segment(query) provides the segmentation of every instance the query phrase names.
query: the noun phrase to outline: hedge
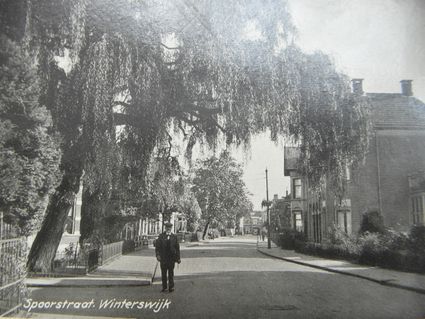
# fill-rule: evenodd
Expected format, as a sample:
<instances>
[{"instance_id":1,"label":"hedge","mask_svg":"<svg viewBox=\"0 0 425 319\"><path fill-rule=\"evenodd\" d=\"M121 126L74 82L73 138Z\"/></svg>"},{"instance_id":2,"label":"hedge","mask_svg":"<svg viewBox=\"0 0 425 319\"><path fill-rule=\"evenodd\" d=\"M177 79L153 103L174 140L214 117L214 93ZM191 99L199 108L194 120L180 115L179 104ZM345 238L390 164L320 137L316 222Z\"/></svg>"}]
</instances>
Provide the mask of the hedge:
<instances>
[{"instance_id":1,"label":"hedge","mask_svg":"<svg viewBox=\"0 0 425 319\"><path fill-rule=\"evenodd\" d=\"M346 234L337 228L333 229L329 237L328 241L321 243L308 242L304 240L303 234L292 230L284 230L279 235L279 246L284 249L295 250L302 253L320 256L326 258L350 260L357 263L404 271L425 273L425 226L416 226L411 229L409 236L402 233L388 230L383 234L378 233L366 232L358 236L351 236Z\"/></svg>"}]
</instances>

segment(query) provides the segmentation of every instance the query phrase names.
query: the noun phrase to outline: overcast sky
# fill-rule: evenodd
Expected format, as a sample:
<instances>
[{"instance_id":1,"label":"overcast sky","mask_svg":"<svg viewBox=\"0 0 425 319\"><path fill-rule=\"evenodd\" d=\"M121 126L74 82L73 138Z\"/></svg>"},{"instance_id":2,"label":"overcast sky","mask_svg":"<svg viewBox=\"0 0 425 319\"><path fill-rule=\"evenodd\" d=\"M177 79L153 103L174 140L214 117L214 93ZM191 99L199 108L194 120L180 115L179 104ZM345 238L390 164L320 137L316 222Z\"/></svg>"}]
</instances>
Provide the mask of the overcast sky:
<instances>
[{"instance_id":1,"label":"overcast sky","mask_svg":"<svg viewBox=\"0 0 425 319\"><path fill-rule=\"evenodd\" d=\"M294 21L298 29L298 45L306 51L310 52L320 50L332 56L339 70L352 78L364 78L364 83L363 87L365 92L381 92L396 93L400 92L400 79L413 79L413 94L425 102L425 0L289 0L290 7ZM289 180L283 176L283 144L276 146L268 140L268 136L264 135L255 139L252 144L251 157L245 160L245 180L248 188L253 195L252 199L255 209L261 209L260 205L262 200L266 198L265 181L265 170L267 166L269 173L269 197L276 193L281 197L289 187Z\"/></svg>"}]
</instances>

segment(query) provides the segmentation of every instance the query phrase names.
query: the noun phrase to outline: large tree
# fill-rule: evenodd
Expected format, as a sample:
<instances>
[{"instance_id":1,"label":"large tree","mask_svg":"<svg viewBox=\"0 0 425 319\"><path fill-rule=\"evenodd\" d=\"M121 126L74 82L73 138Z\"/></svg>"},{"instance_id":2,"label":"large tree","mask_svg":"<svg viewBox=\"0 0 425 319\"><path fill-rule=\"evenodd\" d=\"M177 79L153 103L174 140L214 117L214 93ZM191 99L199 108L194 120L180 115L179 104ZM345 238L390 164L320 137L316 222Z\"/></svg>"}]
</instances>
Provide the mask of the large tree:
<instances>
[{"instance_id":1,"label":"large tree","mask_svg":"<svg viewBox=\"0 0 425 319\"><path fill-rule=\"evenodd\" d=\"M230 228L236 227L236 221L246 213L252 205L249 200L247 190L242 178L243 174L242 168L235 161L226 150L218 158L214 156L205 160L198 161L194 174L193 183L193 191L199 203L202 212L201 216L204 226L204 230L203 237L204 237L211 223L217 223Z\"/></svg>"},{"instance_id":2,"label":"large tree","mask_svg":"<svg viewBox=\"0 0 425 319\"><path fill-rule=\"evenodd\" d=\"M45 270L49 268L60 239L66 215L84 172L83 238L97 237L95 225L103 219L117 178L126 191L118 192L120 205L125 207L147 194L148 171L154 151L167 143L174 146L170 131L180 131L186 141L188 157L196 142L214 147L222 137L227 143L249 143L252 134L269 129L273 140L283 135L290 135L301 144L303 170L313 178L327 170L341 168L345 162L361 155L366 146L365 139L367 128L364 120L365 110L350 93L348 79L336 71L329 58L321 54L305 55L293 43L294 29L284 0L259 1L255 0L214 1L164 0L145 1L122 0L109 1L21 0L22 6L10 5L8 11L19 9L21 19L4 22L15 30L23 30L22 41L34 54L39 64L39 77L43 85L42 99L52 113L55 130L64 136L62 165L63 177L62 182L50 200L43 226L34 244L30 257L29 268ZM119 138L115 133L116 125L123 125Z\"/></svg>"},{"instance_id":3,"label":"large tree","mask_svg":"<svg viewBox=\"0 0 425 319\"><path fill-rule=\"evenodd\" d=\"M50 113L44 106L39 103L40 85L35 68L27 52L5 35L0 33L0 209L4 214L6 222L15 226L19 235L31 235L39 229L48 200L58 183L60 177L59 164L61 153L58 147L60 139L58 135L53 133Z\"/></svg>"}]
</instances>

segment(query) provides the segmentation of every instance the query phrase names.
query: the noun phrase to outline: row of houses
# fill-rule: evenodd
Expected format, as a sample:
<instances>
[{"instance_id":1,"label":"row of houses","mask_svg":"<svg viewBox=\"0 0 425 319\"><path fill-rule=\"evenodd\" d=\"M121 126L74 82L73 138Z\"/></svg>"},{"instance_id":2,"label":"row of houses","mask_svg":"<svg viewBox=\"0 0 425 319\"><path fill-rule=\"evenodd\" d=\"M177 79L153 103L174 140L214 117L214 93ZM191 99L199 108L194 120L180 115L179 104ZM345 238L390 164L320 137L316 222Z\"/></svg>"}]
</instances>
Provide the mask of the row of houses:
<instances>
[{"instance_id":1,"label":"row of houses","mask_svg":"<svg viewBox=\"0 0 425 319\"><path fill-rule=\"evenodd\" d=\"M343 198L337 198L329 187L325 175L319 189L310 187L308 179L297 170L297 161L299 157L299 148L289 146L284 148L284 175L290 177L291 191L285 201L288 205L291 217L290 224L292 228L303 231L309 240L319 242L323 240L332 225L337 225L347 233L358 232L363 214L368 211L379 211L383 216L385 226L398 231L406 232L414 225L424 225L425 219L424 205L425 193L425 104L412 95L412 80L401 80L401 93L363 93L362 79L353 79L353 92L368 100L371 107L370 118L372 125L369 148L364 161L357 168L347 167L345 179L347 190Z\"/></svg>"},{"instance_id":2,"label":"row of houses","mask_svg":"<svg viewBox=\"0 0 425 319\"><path fill-rule=\"evenodd\" d=\"M163 231L163 221L162 214L158 212L157 218L144 218L140 217L133 221L126 223L121 230L117 229L117 241L124 240L135 240L137 241L146 236L147 238L155 237ZM64 229L64 232L60 244L58 248L58 252L62 252L67 247L71 244L77 245L79 241L80 235L81 208L82 202L82 194L83 188L81 184L79 191L75 196L73 205L68 214ZM173 212L169 221L171 222L173 226L172 230L176 233L180 232L185 233L187 230L187 221L183 214L178 212ZM30 245L34 238L30 238L29 243Z\"/></svg>"}]
</instances>

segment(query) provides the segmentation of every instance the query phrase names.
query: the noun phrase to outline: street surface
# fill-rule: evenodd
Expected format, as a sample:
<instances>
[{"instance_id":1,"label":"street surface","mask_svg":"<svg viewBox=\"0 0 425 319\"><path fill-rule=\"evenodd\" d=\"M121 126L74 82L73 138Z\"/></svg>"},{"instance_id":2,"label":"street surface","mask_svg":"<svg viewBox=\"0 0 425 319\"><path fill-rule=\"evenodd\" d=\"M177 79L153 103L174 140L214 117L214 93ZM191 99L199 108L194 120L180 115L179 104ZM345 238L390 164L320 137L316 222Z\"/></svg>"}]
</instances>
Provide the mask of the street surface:
<instances>
[{"instance_id":1,"label":"street surface","mask_svg":"<svg viewBox=\"0 0 425 319\"><path fill-rule=\"evenodd\" d=\"M48 313L130 318L302 318L425 318L425 295L396 288L383 286L366 280L328 272L264 256L256 250L256 239L252 237L220 239L200 244L192 243L181 249L182 263L175 268L176 290L172 293L161 293L159 270L152 286L87 287L58 287L32 288L32 302L50 302ZM133 254L136 262L138 252Z\"/></svg>"}]
</instances>

